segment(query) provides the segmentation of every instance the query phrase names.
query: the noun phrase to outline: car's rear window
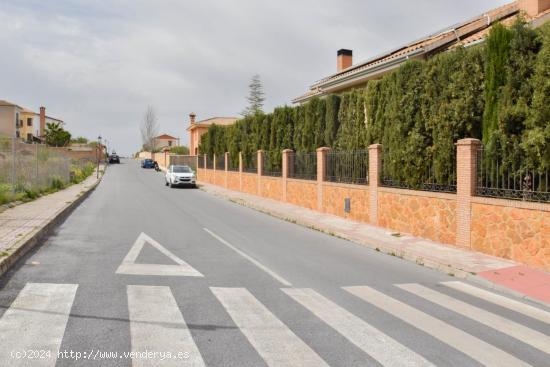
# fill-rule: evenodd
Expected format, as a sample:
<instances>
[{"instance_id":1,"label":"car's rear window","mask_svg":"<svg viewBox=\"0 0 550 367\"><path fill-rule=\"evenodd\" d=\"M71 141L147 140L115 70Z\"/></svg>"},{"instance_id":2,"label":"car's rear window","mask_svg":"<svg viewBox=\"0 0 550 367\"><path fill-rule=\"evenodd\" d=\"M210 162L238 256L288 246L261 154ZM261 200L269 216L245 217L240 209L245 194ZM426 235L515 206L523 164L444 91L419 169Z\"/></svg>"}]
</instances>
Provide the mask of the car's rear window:
<instances>
[{"instance_id":1,"label":"car's rear window","mask_svg":"<svg viewBox=\"0 0 550 367\"><path fill-rule=\"evenodd\" d=\"M174 166L173 168L173 172L180 173L188 173L192 172L190 168L187 166Z\"/></svg>"},{"instance_id":2,"label":"car's rear window","mask_svg":"<svg viewBox=\"0 0 550 367\"><path fill-rule=\"evenodd\" d=\"M145 159L145 163L151 163L154 162L150 159Z\"/></svg>"}]
</instances>

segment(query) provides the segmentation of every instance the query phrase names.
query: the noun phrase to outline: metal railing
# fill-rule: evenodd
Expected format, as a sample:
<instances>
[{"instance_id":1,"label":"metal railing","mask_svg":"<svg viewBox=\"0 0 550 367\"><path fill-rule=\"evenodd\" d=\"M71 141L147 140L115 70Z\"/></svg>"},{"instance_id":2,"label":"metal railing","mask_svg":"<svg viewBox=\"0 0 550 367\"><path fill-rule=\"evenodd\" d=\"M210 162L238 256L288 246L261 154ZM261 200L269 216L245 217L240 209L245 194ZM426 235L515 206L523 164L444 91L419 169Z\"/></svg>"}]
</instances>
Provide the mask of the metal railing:
<instances>
[{"instance_id":1,"label":"metal railing","mask_svg":"<svg viewBox=\"0 0 550 367\"><path fill-rule=\"evenodd\" d=\"M234 155L228 154L228 171L238 172L239 170L239 155Z\"/></svg>"},{"instance_id":2,"label":"metal railing","mask_svg":"<svg viewBox=\"0 0 550 367\"><path fill-rule=\"evenodd\" d=\"M325 180L331 182L357 184L368 184L368 151L364 150L360 150L356 151L329 151L326 157L325 176Z\"/></svg>"},{"instance_id":3,"label":"metal railing","mask_svg":"<svg viewBox=\"0 0 550 367\"><path fill-rule=\"evenodd\" d=\"M243 172L253 173L257 173L257 155L258 154L254 153L249 155L248 156L243 154Z\"/></svg>"},{"instance_id":4,"label":"metal railing","mask_svg":"<svg viewBox=\"0 0 550 367\"><path fill-rule=\"evenodd\" d=\"M282 177L282 153L277 154L277 152L273 151L264 151L262 158L263 162L262 173L263 176Z\"/></svg>"},{"instance_id":5,"label":"metal railing","mask_svg":"<svg viewBox=\"0 0 550 367\"><path fill-rule=\"evenodd\" d=\"M167 164L170 165L184 165L188 166L194 171L196 171L198 165L200 168L202 156L186 155L169 155ZM202 165L204 165L204 160L202 160Z\"/></svg>"},{"instance_id":6,"label":"metal railing","mask_svg":"<svg viewBox=\"0 0 550 367\"><path fill-rule=\"evenodd\" d=\"M225 170L225 156L224 154L220 154L216 156L216 170Z\"/></svg>"},{"instance_id":7,"label":"metal railing","mask_svg":"<svg viewBox=\"0 0 550 367\"><path fill-rule=\"evenodd\" d=\"M207 155L206 156L206 169L212 169L214 168L213 163L213 157L211 157Z\"/></svg>"},{"instance_id":8,"label":"metal railing","mask_svg":"<svg viewBox=\"0 0 550 367\"><path fill-rule=\"evenodd\" d=\"M198 168L203 169L205 168L204 157L204 155L199 155L198 158Z\"/></svg>"},{"instance_id":9,"label":"metal railing","mask_svg":"<svg viewBox=\"0 0 550 367\"><path fill-rule=\"evenodd\" d=\"M289 153L289 168L288 177L292 178L308 180L317 180L317 152L309 153L297 152L295 153Z\"/></svg>"},{"instance_id":10,"label":"metal railing","mask_svg":"<svg viewBox=\"0 0 550 367\"><path fill-rule=\"evenodd\" d=\"M502 159L498 156L491 156L485 152L483 148L479 148L477 155L477 176L476 195L479 196L538 202L550 202L550 170L543 170L527 169L518 162L507 164L502 164Z\"/></svg>"},{"instance_id":11,"label":"metal railing","mask_svg":"<svg viewBox=\"0 0 550 367\"><path fill-rule=\"evenodd\" d=\"M390 172L389 162L387 160L391 159L389 154L385 153L383 156L381 179L381 186L406 189L424 191L437 192L456 193L457 187L456 151L453 151L447 162L447 166L438 168L434 167L434 163L428 163L416 169L410 176L402 175L399 177L394 177Z\"/></svg>"}]
</instances>

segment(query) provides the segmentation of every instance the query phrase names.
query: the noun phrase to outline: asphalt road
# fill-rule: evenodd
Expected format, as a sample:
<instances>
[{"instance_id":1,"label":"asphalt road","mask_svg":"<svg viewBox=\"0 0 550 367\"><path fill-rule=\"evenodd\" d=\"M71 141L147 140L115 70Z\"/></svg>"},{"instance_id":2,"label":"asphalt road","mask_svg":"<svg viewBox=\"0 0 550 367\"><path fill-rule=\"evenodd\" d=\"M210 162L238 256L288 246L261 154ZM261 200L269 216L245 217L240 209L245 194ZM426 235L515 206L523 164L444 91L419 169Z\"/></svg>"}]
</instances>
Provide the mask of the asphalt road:
<instances>
[{"instance_id":1,"label":"asphalt road","mask_svg":"<svg viewBox=\"0 0 550 367\"><path fill-rule=\"evenodd\" d=\"M550 366L550 310L478 287L446 275L373 250L265 215L194 189L171 189L164 186L163 174L139 168L137 162L125 161L109 168L100 186L78 207L49 239L0 279L0 366L61 366L85 365L102 366L327 366L497 366Z\"/></svg>"}]
</instances>

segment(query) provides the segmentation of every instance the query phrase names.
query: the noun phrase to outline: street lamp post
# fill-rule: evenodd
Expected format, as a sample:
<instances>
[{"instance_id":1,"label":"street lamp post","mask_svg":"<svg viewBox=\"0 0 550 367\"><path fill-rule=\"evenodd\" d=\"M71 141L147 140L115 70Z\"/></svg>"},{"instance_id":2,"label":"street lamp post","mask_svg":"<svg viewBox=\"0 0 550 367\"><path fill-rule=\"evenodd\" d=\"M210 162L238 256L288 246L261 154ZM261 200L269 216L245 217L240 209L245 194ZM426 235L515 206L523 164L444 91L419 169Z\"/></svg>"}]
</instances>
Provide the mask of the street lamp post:
<instances>
[{"instance_id":1,"label":"street lamp post","mask_svg":"<svg viewBox=\"0 0 550 367\"><path fill-rule=\"evenodd\" d=\"M101 155L101 148L102 150L101 142L102 138L100 134L98 137L98 153L97 166L97 170L96 177L98 180L99 176L99 167Z\"/></svg>"}]
</instances>

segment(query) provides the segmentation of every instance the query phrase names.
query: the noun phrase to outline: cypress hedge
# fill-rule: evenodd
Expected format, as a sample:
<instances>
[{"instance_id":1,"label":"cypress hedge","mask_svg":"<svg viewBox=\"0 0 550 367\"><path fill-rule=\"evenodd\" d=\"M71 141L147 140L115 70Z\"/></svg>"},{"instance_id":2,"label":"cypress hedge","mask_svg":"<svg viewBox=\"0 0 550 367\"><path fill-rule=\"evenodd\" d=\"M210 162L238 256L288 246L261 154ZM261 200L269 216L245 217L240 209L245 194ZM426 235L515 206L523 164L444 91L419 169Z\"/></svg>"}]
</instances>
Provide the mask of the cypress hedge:
<instances>
[{"instance_id":1,"label":"cypress hedge","mask_svg":"<svg viewBox=\"0 0 550 367\"><path fill-rule=\"evenodd\" d=\"M259 148L268 151L269 167L280 170L282 150L287 148L300 152L313 152L317 147L326 146L339 150L362 150L374 143L381 143L384 148L383 170L385 175L415 187L426 181L428 171L435 182L446 183L454 180L455 142L466 137L482 139L489 159L500 159L505 167L520 171L527 169L548 170L550 166L550 23L534 31L521 18L509 28L499 25L493 26L484 44L441 53L425 61L410 61L380 79L369 81L365 87L334 95L313 99L302 105L277 107L272 113L251 115L230 126L213 126L201 137L200 152L210 156L228 151L231 159L238 159L238 152L242 151L246 162Z\"/></svg>"}]
</instances>

